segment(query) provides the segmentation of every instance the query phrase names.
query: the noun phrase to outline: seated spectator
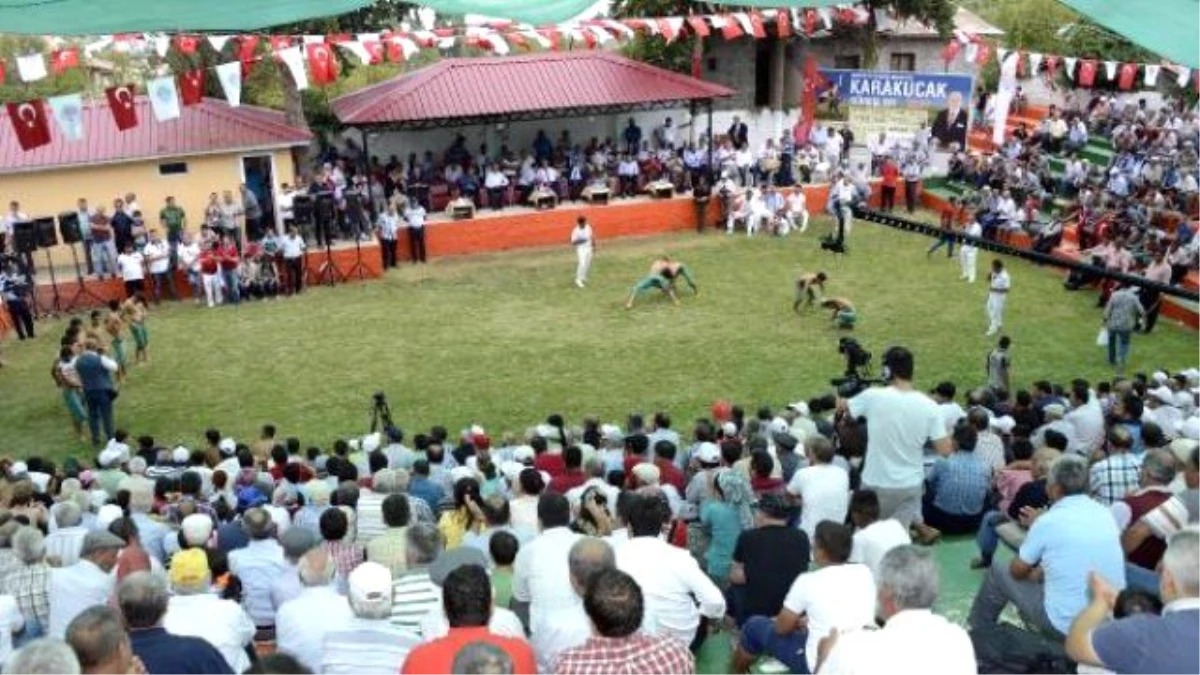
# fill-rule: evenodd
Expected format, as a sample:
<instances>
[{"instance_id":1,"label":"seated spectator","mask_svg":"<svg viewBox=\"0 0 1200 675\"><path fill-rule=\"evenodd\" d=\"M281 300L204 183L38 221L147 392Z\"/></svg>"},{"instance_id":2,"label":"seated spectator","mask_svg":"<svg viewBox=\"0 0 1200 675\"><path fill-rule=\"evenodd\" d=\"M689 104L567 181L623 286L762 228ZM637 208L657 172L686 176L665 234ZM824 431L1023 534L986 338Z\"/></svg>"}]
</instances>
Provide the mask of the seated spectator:
<instances>
[{"instance_id":1,"label":"seated spectator","mask_svg":"<svg viewBox=\"0 0 1200 675\"><path fill-rule=\"evenodd\" d=\"M245 611L235 602L210 593L211 576L207 557L203 551L193 549L181 552L173 557L170 572L171 597L161 624L170 634L202 638L217 649L236 674L244 672L250 665L247 649L251 645L255 632L254 624Z\"/></svg>"},{"instance_id":2,"label":"seated spectator","mask_svg":"<svg viewBox=\"0 0 1200 675\"><path fill-rule=\"evenodd\" d=\"M581 645L562 651L552 665L551 672L567 675L610 672L649 675L656 673L694 673L694 658L684 645L665 635L648 635L639 630L645 620L644 594L638 583L629 575L616 569L605 569L593 575L587 586L584 598L584 607L592 629L592 636Z\"/></svg>"},{"instance_id":3,"label":"seated spectator","mask_svg":"<svg viewBox=\"0 0 1200 675\"><path fill-rule=\"evenodd\" d=\"M117 602L129 632L132 650L144 665L147 673L230 674L234 672L219 651L205 640L197 637L172 635L163 628L162 619L167 610L169 596L165 581L149 572L135 572L124 579L116 590Z\"/></svg>"},{"instance_id":4,"label":"seated spectator","mask_svg":"<svg viewBox=\"0 0 1200 675\"><path fill-rule=\"evenodd\" d=\"M339 621L331 621L325 632L320 646L321 664L318 672L330 675L347 675L361 673L372 675L389 675L399 672L411 650L419 643L419 635L394 626L390 621L393 602L393 578L387 568L375 562L364 562L350 573L348 581L348 605L353 615Z\"/></svg>"},{"instance_id":5,"label":"seated spectator","mask_svg":"<svg viewBox=\"0 0 1200 675\"><path fill-rule=\"evenodd\" d=\"M566 605L557 605L552 608L545 620L541 623L542 629L533 636L532 644L538 661L540 672L559 672L551 669L561 653L586 644L591 636L591 625L583 603ZM615 568L616 563L612 548L604 541L589 537L578 539L571 547L568 558L569 564L569 579L572 589L580 598L585 600L585 592L589 584L598 574Z\"/></svg>"},{"instance_id":6,"label":"seated spectator","mask_svg":"<svg viewBox=\"0 0 1200 675\"><path fill-rule=\"evenodd\" d=\"M750 486L737 470L726 468L712 475L711 498L705 500L700 509L699 516L703 532L707 535L708 544L704 555L706 573L721 587L728 585L733 553L742 531L753 526L754 521L751 504L754 500Z\"/></svg>"},{"instance_id":7,"label":"seated spectator","mask_svg":"<svg viewBox=\"0 0 1200 675\"><path fill-rule=\"evenodd\" d=\"M65 640L74 652L83 673L146 673L146 665L134 654L122 615L115 609L106 605L97 605L86 610L74 619L67 628ZM18 672L36 672L33 670L22 670ZM69 672L65 671L44 671L49 672Z\"/></svg>"},{"instance_id":8,"label":"seated spectator","mask_svg":"<svg viewBox=\"0 0 1200 675\"><path fill-rule=\"evenodd\" d=\"M884 625L882 630L850 630L832 634L817 646L821 657L814 672L829 673L907 672L956 673L971 673L977 670L974 648L965 629L932 612L940 591L939 569L936 560L928 551L906 544L889 550L880 561L877 579L877 606Z\"/></svg>"},{"instance_id":9,"label":"seated spectator","mask_svg":"<svg viewBox=\"0 0 1200 675\"><path fill-rule=\"evenodd\" d=\"M391 618L391 622L401 628L419 635L421 619L440 602L441 592L430 576L429 567L443 550L444 542L439 531L431 525L420 523L409 527L406 540L407 570L403 576L394 579Z\"/></svg>"},{"instance_id":10,"label":"seated spectator","mask_svg":"<svg viewBox=\"0 0 1200 675\"><path fill-rule=\"evenodd\" d=\"M731 668L733 673L746 673L760 655L769 655L782 662L792 673L808 673L816 671L819 642L834 631L856 630L874 624L876 605L876 588L870 569L862 564L847 562L852 549L852 537L850 529L840 524L824 521L817 525L813 558L818 568L814 571L800 574L793 583L783 603L780 613L773 618L762 615L750 617L744 625Z\"/></svg>"},{"instance_id":11,"label":"seated spectator","mask_svg":"<svg viewBox=\"0 0 1200 675\"><path fill-rule=\"evenodd\" d=\"M324 659L323 647L325 635L331 630L338 628L350 620L352 613L345 597L337 593L334 583L337 572L336 563L325 548L315 547L300 558L298 567L300 582L304 588L299 596L283 604L275 618L276 647L293 655L307 668L313 672L320 672Z\"/></svg>"},{"instance_id":12,"label":"seated spectator","mask_svg":"<svg viewBox=\"0 0 1200 675\"><path fill-rule=\"evenodd\" d=\"M1016 549L1023 540L1028 524L1039 510L1046 508L1050 504L1046 489L1046 479L1051 465L1062 453L1054 448L1043 448L1034 453L1031 463L1031 480L1020 487L1004 511L991 511L982 518L976 539L981 555L971 561L971 569L979 569L990 567L993 556L1001 540Z\"/></svg>"},{"instance_id":13,"label":"seated spectator","mask_svg":"<svg viewBox=\"0 0 1200 675\"><path fill-rule=\"evenodd\" d=\"M246 511L242 518L242 525L250 540L247 547L229 553L229 567L231 572L240 579L243 591L242 604L260 632L268 635L274 626L274 612L271 600L271 589L276 579L286 573L287 567L282 548L273 536L274 526L269 514L261 508L253 508Z\"/></svg>"},{"instance_id":14,"label":"seated spectator","mask_svg":"<svg viewBox=\"0 0 1200 675\"><path fill-rule=\"evenodd\" d=\"M805 444L808 466L797 471L787 486L786 491L798 501L801 510L800 527L811 541L815 536L816 526L823 521L845 523L850 500L849 475L843 468L834 464L835 448L830 440L820 435L806 439Z\"/></svg>"},{"instance_id":15,"label":"seated spectator","mask_svg":"<svg viewBox=\"0 0 1200 675\"><path fill-rule=\"evenodd\" d=\"M451 667L458 650L471 642L483 642L497 646L512 659L514 673L531 675L537 672L536 660L532 649L524 640L498 636L489 631L488 625L492 610L491 586L486 572L482 566L466 565L455 570L446 577L442 604L450 627L448 635L417 646L408 653L400 672L406 674L451 672Z\"/></svg>"},{"instance_id":16,"label":"seated spectator","mask_svg":"<svg viewBox=\"0 0 1200 675\"><path fill-rule=\"evenodd\" d=\"M991 486L991 468L974 454L977 436L975 428L971 424L962 423L954 429L955 452L948 457L938 460L927 483L923 511L925 525L949 534L964 534L977 532Z\"/></svg>"},{"instance_id":17,"label":"seated spectator","mask_svg":"<svg viewBox=\"0 0 1200 675\"><path fill-rule=\"evenodd\" d=\"M445 581L451 573L460 568L472 565L486 568L488 560L485 554L476 548L468 547L460 547L442 551L429 569L430 580L445 594ZM493 634L500 636L524 639L525 635L523 624L516 614L508 609L494 605L488 624L488 630ZM418 633L424 643L447 635L450 628L442 607L434 605L421 619Z\"/></svg>"},{"instance_id":18,"label":"seated spectator","mask_svg":"<svg viewBox=\"0 0 1200 675\"><path fill-rule=\"evenodd\" d=\"M407 529L410 524L411 514L407 496L402 494L388 494L382 503L382 513L385 530L367 542L366 549L367 559L383 565L388 568L393 577L401 576L406 568L407 560L406 549Z\"/></svg>"},{"instance_id":19,"label":"seated spectator","mask_svg":"<svg viewBox=\"0 0 1200 675\"><path fill-rule=\"evenodd\" d=\"M854 529L852 547L849 562L866 564L878 584L880 562L885 554L894 548L911 543L911 538L908 530L894 518L880 519L880 506L877 494L870 489L861 489L853 493L849 507L849 516Z\"/></svg>"},{"instance_id":20,"label":"seated spectator","mask_svg":"<svg viewBox=\"0 0 1200 675\"><path fill-rule=\"evenodd\" d=\"M1010 565L992 566L975 598L968 621L971 628L980 629L995 624L1004 608L1011 603L1016 607L1027 627L1061 641L1073 619L1087 603L1087 574L1096 571L1124 588L1124 560L1115 523L1110 512L1087 496L1088 482L1087 466L1083 458L1065 454L1051 465L1046 487L1052 503L1050 508L1034 518L1028 534Z\"/></svg>"},{"instance_id":21,"label":"seated spectator","mask_svg":"<svg viewBox=\"0 0 1200 675\"><path fill-rule=\"evenodd\" d=\"M1124 534L1132 524L1138 522L1173 496L1169 486L1175 475L1175 458L1168 450L1156 449L1147 451L1143 458L1140 470L1140 487L1112 505L1112 513L1122 534L1123 549L1126 542ZM1158 578L1154 572L1166 548L1166 542L1156 537L1144 538L1135 548L1125 548L1127 562L1126 577L1128 586L1152 592L1158 588Z\"/></svg>"},{"instance_id":22,"label":"seated spectator","mask_svg":"<svg viewBox=\"0 0 1200 675\"><path fill-rule=\"evenodd\" d=\"M47 635L60 639L64 636L68 624L79 614L90 606L107 602L113 591L115 580L111 574L115 568L120 549L125 546L125 541L106 531L94 531L86 535L79 553L79 560L73 566L53 569L50 573L46 591L49 603L49 624L45 631Z\"/></svg>"},{"instance_id":23,"label":"seated spectator","mask_svg":"<svg viewBox=\"0 0 1200 675\"><path fill-rule=\"evenodd\" d=\"M1090 488L1092 496L1102 504L1109 505L1119 501L1139 486L1139 459L1132 454L1134 438L1125 426L1112 426L1108 432L1107 449L1104 453L1103 458L1093 464L1090 470Z\"/></svg>"},{"instance_id":24,"label":"seated spectator","mask_svg":"<svg viewBox=\"0 0 1200 675\"><path fill-rule=\"evenodd\" d=\"M803 531L788 525L795 512L784 495L771 494L760 497L755 507L755 527L741 532L734 549L729 577L729 611L740 628L748 617L756 615L771 616L778 615L793 580L809 568L810 548L808 537ZM779 551L788 551L790 555L780 556Z\"/></svg>"}]
</instances>

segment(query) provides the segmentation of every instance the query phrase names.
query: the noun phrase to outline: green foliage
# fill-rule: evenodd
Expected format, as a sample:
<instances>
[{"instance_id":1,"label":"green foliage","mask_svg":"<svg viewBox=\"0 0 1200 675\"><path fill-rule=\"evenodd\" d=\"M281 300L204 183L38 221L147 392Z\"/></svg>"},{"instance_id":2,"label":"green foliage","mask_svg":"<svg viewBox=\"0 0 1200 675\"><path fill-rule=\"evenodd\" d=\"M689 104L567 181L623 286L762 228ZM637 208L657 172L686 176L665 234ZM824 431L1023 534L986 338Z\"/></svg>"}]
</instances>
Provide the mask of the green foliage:
<instances>
[{"instance_id":1,"label":"green foliage","mask_svg":"<svg viewBox=\"0 0 1200 675\"><path fill-rule=\"evenodd\" d=\"M50 67L48 50L45 43L41 38L30 36L0 35L0 61L5 65L6 73L4 78L0 80L0 103L17 102L38 98L86 91L89 87L88 72L83 68L72 68L59 75L55 75ZM37 52L43 53L46 57L48 75L45 79L32 83L21 82L16 66L16 57Z\"/></svg>"},{"instance_id":2,"label":"green foliage","mask_svg":"<svg viewBox=\"0 0 1200 675\"><path fill-rule=\"evenodd\" d=\"M691 73L691 57L693 46L692 40L676 40L669 44L659 36L647 36L639 34L621 50L625 56L669 70L687 73ZM697 6L688 0L614 0L611 10L613 16L619 18L631 18L677 16L686 15L696 10Z\"/></svg>"},{"instance_id":3,"label":"green foliage","mask_svg":"<svg viewBox=\"0 0 1200 675\"><path fill-rule=\"evenodd\" d=\"M956 9L956 4L950 0L870 0L866 3L869 14L867 23L862 26L835 25L833 33L835 38L849 39L859 43L862 49L862 60L864 68L873 68L878 60L878 30L874 11L879 10L892 14L901 20L915 20L926 24L937 30L940 35L948 37L954 29L954 16Z\"/></svg>"},{"instance_id":4,"label":"green foliage","mask_svg":"<svg viewBox=\"0 0 1200 675\"><path fill-rule=\"evenodd\" d=\"M1055 0L966 0L963 4L982 18L1005 31L1004 44L1007 48L1087 58L1125 62L1159 62L1159 58L1116 34L1089 21L1084 17Z\"/></svg>"}]
</instances>

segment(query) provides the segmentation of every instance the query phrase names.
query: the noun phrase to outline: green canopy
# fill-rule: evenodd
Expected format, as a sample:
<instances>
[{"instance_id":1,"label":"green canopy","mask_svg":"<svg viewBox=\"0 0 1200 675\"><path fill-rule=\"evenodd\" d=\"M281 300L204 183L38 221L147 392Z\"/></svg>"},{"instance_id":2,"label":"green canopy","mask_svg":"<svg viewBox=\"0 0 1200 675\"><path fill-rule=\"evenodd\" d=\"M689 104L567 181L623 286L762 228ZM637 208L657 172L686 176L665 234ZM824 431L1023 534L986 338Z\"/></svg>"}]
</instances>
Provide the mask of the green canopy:
<instances>
[{"instance_id":1,"label":"green canopy","mask_svg":"<svg viewBox=\"0 0 1200 675\"><path fill-rule=\"evenodd\" d=\"M596 0L414 0L420 5L434 10L438 13L454 15L477 14L489 17L537 25L544 25L565 22L582 14L587 10L597 4Z\"/></svg>"},{"instance_id":2,"label":"green canopy","mask_svg":"<svg viewBox=\"0 0 1200 675\"><path fill-rule=\"evenodd\" d=\"M845 0L693 0L693 2L706 4L761 8L765 9L778 8L817 8L853 4Z\"/></svg>"},{"instance_id":3,"label":"green canopy","mask_svg":"<svg viewBox=\"0 0 1200 675\"><path fill-rule=\"evenodd\" d=\"M373 0L52 0L0 0L0 33L44 35L95 35L130 32L157 31L250 31L314 18L340 15L371 5Z\"/></svg>"},{"instance_id":4,"label":"green canopy","mask_svg":"<svg viewBox=\"0 0 1200 675\"><path fill-rule=\"evenodd\" d=\"M1193 68L1200 68L1200 0L1060 0L1061 3L1132 42L1173 62Z\"/></svg>"}]
</instances>

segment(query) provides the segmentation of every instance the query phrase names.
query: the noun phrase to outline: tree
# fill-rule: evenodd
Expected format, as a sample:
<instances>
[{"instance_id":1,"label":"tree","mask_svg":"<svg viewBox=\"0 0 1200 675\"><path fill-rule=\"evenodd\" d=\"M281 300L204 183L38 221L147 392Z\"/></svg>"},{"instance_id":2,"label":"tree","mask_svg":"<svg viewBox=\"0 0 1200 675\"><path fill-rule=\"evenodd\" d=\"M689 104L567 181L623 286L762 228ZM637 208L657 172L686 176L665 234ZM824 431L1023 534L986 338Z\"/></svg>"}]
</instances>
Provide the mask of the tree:
<instances>
[{"instance_id":1,"label":"tree","mask_svg":"<svg viewBox=\"0 0 1200 675\"><path fill-rule=\"evenodd\" d=\"M32 36L0 35L0 63L12 64L4 78L0 78L0 103L16 102L71 93L82 93L88 90L90 82L88 70L83 67L69 69L57 76L50 67L48 50L44 39ZM46 56L48 76L38 82L24 83L20 79L15 66L16 57L39 52Z\"/></svg>"},{"instance_id":2,"label":"tree","mask_svg":"<svg viewBox=\"0 0 1200 675\"><path fill-rule=\"evenodd\" d=\"M675 40L668 44L659 36L646 36L639 33L622 51L627 57L666 69L681 72L690 72L693 52L696 46L694 41ZM614 0L611 11L614 17L625 18L684 16L696 11L699 6L689 0Z\"/></svg>"}]
</instances>

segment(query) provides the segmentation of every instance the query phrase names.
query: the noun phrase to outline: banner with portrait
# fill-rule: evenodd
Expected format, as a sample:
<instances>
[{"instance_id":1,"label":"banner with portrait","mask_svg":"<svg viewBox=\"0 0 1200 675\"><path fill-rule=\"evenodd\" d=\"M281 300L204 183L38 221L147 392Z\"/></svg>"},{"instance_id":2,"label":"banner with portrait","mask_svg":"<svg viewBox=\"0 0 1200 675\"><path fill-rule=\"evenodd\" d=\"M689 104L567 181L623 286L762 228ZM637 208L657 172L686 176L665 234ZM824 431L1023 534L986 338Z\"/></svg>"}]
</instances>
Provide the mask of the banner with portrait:
<instances>
[{"instance_id":1,"label":"banner with portrait","mask_svg":"<svg viewBox=\"0 0 1200 675\"><path fill-rule=\"evenodd\" d=\"M848 122L858 138L865 142L884 132L888 137L911 136L924 123L928 125L932 135L945 149L954 143L960 148L966 147L974 79L972 75L910 72L880 72L856 70L822 69L821 74L836 87L838 101L848 110Z\"/></svg>"}]
</instances>

